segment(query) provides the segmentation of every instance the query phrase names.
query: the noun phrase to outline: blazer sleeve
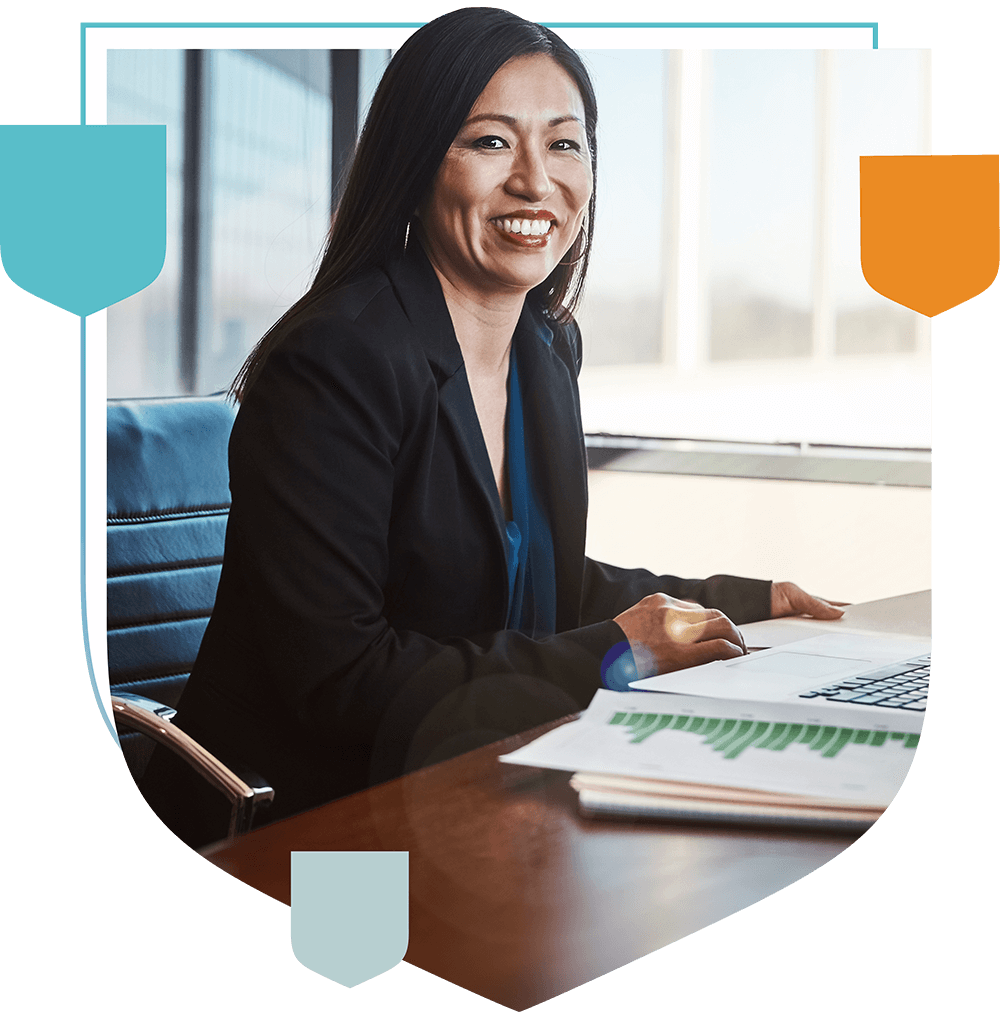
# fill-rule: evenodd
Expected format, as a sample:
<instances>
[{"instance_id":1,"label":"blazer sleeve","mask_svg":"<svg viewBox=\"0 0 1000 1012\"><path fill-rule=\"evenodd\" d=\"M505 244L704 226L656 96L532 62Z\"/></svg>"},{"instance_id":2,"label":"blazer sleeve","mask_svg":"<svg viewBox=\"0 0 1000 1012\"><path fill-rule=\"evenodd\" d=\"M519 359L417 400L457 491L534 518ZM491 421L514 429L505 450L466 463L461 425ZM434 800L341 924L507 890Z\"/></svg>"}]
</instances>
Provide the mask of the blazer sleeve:
<instances>
[{"instance_id":1,"label":"blazer sleeve","mask_svg":"<svg viewBox=\"0 0 1000 1012\"><path fill-rule=\"evenodd\" d=\"M612 618L650 594L663 593L675 598L694 601L706 608L717 609L725 614L737 625L770 618L771 581L752 579L720 574L701 580L664 575L658 576L642 569L624 569L587 559L585 568L584 589L581 616L584 624L606 617Z\"/></svg>"},{"instance_id":2,"label":"blazer sleeve","mask_svg":"<svg viewBox=\"0 0 1000 1012\"><path fill-rule=\"evenodd\" d=\"M266 371L248 393L239 413L230 446L232 502L223 575L229 619L245 632L247 663L258 673L268 696L314 739L336 740L338 755L371 756L367 780L375 782L585 707L600 684L600 661L624 636L616 624L608 620L536 641L514 630L442 641L388 624L384 594L389 566L388 538L396 480L415 439L427 439L427 429L413 421L435 414L427 382L407 373L412 366L387 354L386 345L339 322L336 336L317 323L285 341L268 359ZM255 693L234 680L226 693ZM237 705L259 707L257 699L242 698Z\"/></svg>"}]
</instances>

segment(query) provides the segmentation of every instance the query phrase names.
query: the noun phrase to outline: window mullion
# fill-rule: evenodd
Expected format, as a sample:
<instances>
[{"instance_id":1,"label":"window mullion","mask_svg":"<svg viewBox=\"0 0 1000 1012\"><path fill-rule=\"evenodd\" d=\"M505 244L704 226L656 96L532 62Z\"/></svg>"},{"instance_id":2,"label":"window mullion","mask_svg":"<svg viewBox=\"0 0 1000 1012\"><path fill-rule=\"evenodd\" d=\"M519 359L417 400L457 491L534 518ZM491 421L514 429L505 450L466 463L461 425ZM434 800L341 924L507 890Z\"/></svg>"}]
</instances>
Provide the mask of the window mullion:
<instances>
[{"instance_id":1,"label":"window mullion","mask_svg":"<svg viewBox=\"0 0 1000 1012\"><path fill-rule=\"evenodd\" d=\"M198 386L199 343L212 321L208 311L211 305L211 228L212 202L210 170L210 51L189 50L185 52L184 119L184 150L182 176L181 270L179 300L179 382L182 393L196 393Z\"/></svg>"},{"instance_id":2,"label":"window mullion","mask_svg":"<svg viewBox=\"0 0 1000 1012\"><path fill-rule=\"evenodd\" d=\"M831 272L833 233L833 150L835 51L819 49L816 53L815 102L815 195L814 216L812 358L817 361L828 361L835 354L836 326L833 284Z\"/></svg>"},{"instance_id":3,"label":"window mullion","mask_svg":"<svg viewBox=\"0 0 1000 1012\"><path fill-rule=\"evenodd\" d=\"M707 113L707 62L701 50L685 50L680 53L680 80L677 173L676 271L674 281L676 296L676 365L680 372L694 372L706 360L707 304L702 256L703 238L706 231L705 211Z\"/></svg>"}]
</instances>

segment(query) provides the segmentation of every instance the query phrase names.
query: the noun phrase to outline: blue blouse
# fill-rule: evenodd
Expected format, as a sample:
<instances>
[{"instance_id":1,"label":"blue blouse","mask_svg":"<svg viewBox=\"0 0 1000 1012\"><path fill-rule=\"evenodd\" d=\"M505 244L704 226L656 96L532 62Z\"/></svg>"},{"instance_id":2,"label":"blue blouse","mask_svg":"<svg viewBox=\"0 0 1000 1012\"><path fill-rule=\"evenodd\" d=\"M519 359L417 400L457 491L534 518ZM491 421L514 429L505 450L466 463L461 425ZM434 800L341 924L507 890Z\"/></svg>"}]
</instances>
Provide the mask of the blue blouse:
<instances>
[{"instance_id":1,"label":"blue blouse","mask_svg":"<svg viewBox=\"0 0 1000 1012\"><path fill-rule=\"evenodd\" d=\"M508 611L506 628L523 632L535 639L555 633L556 607L555 559L551 530L548 519L537 498L526 451L522 397L514 346L512 346L508 382L507 441L507 466L513 519L506 523L508 572ZM624 641L613 647L602 661L601 676L603 687L618 691L631 691L629 683L637 678L636 664L628 642Z\"/></svg>"},{"instance_id":2,"label":"blue blouse","mask_svg":"<svg viewBox=\"0 0 1000 1012\"><path fill-rule=\"evenodd\" d=\"M521 631L534 638L554 634L556 621L555 559L550 524L537 499L526 453L522 397L515 350L512 345L508 384L507 437L507 467L513 519L507 522L508 602L507 628Z\"/></svg>"}]
</instances>

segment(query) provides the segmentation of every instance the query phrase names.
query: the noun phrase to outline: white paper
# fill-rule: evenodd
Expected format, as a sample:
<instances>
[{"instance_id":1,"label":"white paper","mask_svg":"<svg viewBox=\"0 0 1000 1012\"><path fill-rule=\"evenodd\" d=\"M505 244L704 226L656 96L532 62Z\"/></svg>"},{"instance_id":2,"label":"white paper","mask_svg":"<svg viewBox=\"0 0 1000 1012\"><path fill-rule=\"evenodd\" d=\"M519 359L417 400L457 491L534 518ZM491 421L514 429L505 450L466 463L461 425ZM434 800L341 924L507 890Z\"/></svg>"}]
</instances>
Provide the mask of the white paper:
<instances>
[{"instance_id":1,"label":"white paper","mask_svg":"<svg viewBox=\"0 0 1000 1012\"><path fill-rule=\"evenodd\" d=\"M904 780L914 753L914 737L920 733L920 714L833 712L818 707L778 704L756 704L672 694L618 693L600 689L579 721L559 727L517 751L501 757L501 761L564 770L645 777L841 799L857 804L887 806ZM867 733L867 740L836 745L840 728ZM663 715L689 718L683 728L659 727ZM822 736L810 728L838 728L838 733L825 732L823 748L812 747ZM720 737L721 724L708 723L716 719L732 722L730 730ZM811 742L787 740L812 735Z\"/></svg>"}]
</instances>

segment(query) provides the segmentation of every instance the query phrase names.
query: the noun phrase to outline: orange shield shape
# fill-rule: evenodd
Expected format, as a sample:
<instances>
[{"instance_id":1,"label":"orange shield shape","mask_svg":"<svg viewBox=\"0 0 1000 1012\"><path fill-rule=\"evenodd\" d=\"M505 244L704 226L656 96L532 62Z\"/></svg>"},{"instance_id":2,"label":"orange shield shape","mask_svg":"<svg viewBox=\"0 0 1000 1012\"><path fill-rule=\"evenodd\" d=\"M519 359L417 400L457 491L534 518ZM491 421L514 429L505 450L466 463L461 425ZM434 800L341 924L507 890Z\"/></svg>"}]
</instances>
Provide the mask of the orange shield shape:
<instances>
[{"instance_id":1,"label":"orange shield shape","mask_svg":"<svg viewBox=\"0 0 1000 1012\"><path fill-rule=\"evenodd\" d=\"M930 318L981 293L994 282L1000 262L1000 159L997 155L973 156L864 156L860 157L861 264L865 279L876 292Z\"/></svg>"}]
</instances>

